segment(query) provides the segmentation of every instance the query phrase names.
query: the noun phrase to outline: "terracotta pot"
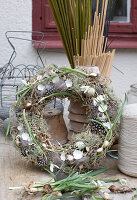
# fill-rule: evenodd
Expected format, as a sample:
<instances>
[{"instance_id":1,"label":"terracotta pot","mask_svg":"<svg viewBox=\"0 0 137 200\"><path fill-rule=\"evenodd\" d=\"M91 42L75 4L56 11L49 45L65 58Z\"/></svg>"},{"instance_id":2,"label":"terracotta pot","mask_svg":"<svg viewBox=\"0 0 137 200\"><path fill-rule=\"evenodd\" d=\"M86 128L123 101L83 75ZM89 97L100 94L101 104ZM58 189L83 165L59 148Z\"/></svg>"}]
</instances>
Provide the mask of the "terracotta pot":
<instances>
[{"instance_id":1,"label":"terracotta pot","mask_svg":"<svg viewBox=\"0 0 137 200\"><path fill-rule=\"evenodd\" d=\"M83 105L83 102L81 100L77 101L75 101L75 102L71 100L70 103L68 110L69 112L79 115L86 115L86 109L87 107Z\"/></svg>"},{"instance_id":2,"label":"terracotta pot","mask_svg":"<svg viewBox=\"0 0 137 200\"><path fill-rule=\"evenodd\" d=\"M83 115L75 114L71 112L70 111L68 117L71 121L72 120L76 122L83 123L88 123L88 119L87 115Z\"/></svg>"},{"instance_id":3,"label":"terracotta pot","mask_svg":"<svg viewBox=\"0 0 137 200\"><path fill-rule=\"evenodd\" d=\"M69 132L68 133L68 139L70 140L72 135L75 134L80 133L86 129L86 125L88 124L88 117L86 111L87 107L82 104L84 103L80 100L75 102L74 103L71 99L70 104L68 109L69 113L68 117L70 121L69 120L68 128Z\"/></svg>"},{"instance_id":4,"label":"terracotta pot","mask_svg":"<svg viewBox=\"0 0 137 200\"><path fill-rule=\"evenodd\" d=\"M67 138L68 134L66 126L64 121L62 112L59 110L54 109L50 110L45 110L43 114L43 118L45 119L48 126L48 130L51 135L51 141L55 143L60 142L58 143L65 144L67 142Z\"/></svg>"},{"instance_id":5,"label":"terracotta pot","mask_svg":"<svg viewBox=\"0 0 137 200\"><path fill-rule=\"evenodd\" d=\"M84 105L84 104L81 100L73 102L71 99L70 104L68 109L69 113L68 117L70 121L68 127L69 131L68 135L68 139L70 140L72 135L77 133L81 133L81 132L86 130L86 127L88 123L88 117L87 112L86 112L88 107ZM86 72L85 73L89 74L93 73L100 74L99 69L98 67L94 66L79 66L78 69L81 69Z\"/></svg>"}]
</instances>

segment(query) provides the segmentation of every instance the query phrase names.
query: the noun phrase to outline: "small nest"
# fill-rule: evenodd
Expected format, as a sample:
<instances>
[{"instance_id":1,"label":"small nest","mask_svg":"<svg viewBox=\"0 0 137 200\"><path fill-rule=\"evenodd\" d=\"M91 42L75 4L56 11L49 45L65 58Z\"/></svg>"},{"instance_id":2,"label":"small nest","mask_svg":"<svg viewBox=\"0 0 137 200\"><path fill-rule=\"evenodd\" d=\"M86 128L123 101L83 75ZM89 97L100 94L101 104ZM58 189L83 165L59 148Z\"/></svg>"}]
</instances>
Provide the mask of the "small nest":
<instances>
[{"instance_id":1,"label":"small nest","mask_svg":"<svg viewBox=\"0 0 137 200\"><path fill-rule=\"evenodd\" d=\"M21 155L36 165L49 168L52 171L56 171L61 170L68 173L74 170L84 172L89 170L100 161L100 159L104 157L112 145L119 130L119 123L111 130L112 125L117 115L119 108L119 102L104 80L98 75L94 73L90 75L86 74L81 70L74 70L67 68L58 68L53 65L44 69L36 76L24 83L25 85L20 88L20 92L18 96L18 101L13 105L11 116L11 134L15 143L21 151ZM67 97L69 101L77 102L81 101L85 108L85 112L90 120L86 124L83 131L77 134L73 133L71 140L64 144L58 142L54 143L52 141L52 135L49 131L49 127L47 121L44 119L43 114L44 110L56 100L56 98L62 100Z\"/></svg>"}]
</instances>

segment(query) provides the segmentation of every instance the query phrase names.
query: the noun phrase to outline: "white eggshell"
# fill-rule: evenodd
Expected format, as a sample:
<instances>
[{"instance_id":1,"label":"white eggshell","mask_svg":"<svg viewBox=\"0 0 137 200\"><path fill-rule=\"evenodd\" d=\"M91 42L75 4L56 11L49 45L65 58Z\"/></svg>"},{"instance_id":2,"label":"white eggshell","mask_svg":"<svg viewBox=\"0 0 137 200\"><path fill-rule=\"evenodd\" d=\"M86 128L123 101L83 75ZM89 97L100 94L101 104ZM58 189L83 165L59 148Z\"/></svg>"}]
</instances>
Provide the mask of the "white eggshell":
<instances>
[{"instance_id":1,"label":"white eggshell","mask_svg":"<svg viewBox=\"0 0 137 200\"><path fill-rule=\"evenodd\" d=\"M54 170L54 164L52 162L50 165L50 171L53 172Z\"/></svg>"},{"instance_id":2,"label":"white eggshell","mask_svg":"<svg viewBox=\"0 0 137 200\"><path fill-rule=\"evenodd\" d=\"M101 153L103 151L103 147L102 147L98 149L97 148L97 153Z\"/></svg>"},{"instance_id":3,"label":"white eggshell","mask_svg":"<svg viewBox=\"0 0 137 200\"><path fill-rule=\"evenodd\" d=\"M68 78L65 82L67 87L70 88L68 87L72 87L72 81L69 79Z\"/></svg>"},{"instance_id":4,"label":"white eggshell","mask_svg":"<svg viewBox=\"0 0 137 200\"><path fill-rule=\"evenodd\" d=\"M108 122L106 122L102 124L106 127L106 128L111 129L111 124Z\"/></svg>"},{"instance_id":5,"label":"white eggshell","mask_svg":"<svg viewBox=\"0 0 137 200\"><path fill-rule=\"evenodd\" d=\"M106 147L109 145L109 141L105 140L107 141L105 141L103 146Z\"/></svg>"},{"instance_id":6,"label":"white eggshell","mask_svg":"<svg viewBox=\"0 0 137 200\"><path fill-rule=\"evenodd\" d=\"M30 188L30 192L33 193L34 193L38 192L38 188Z\"/></svg>"},{"instance_id":7,"label":"white eggshell","mask_svg":"<svg viewBox=\"0 0 137 200\"><path fill-rule=\"evenodd\" d=\"M23 140L27 141L31 141L31 139L28 133L23 133L21 136Z\"/></svg>"},{"instance_id":8,"label":"white eggshell","mask_svg":"<svg viewBox=\"0 0 137 200\"><path fill-rule=\"evenodd\" d=\"M95 89L93 88L89 88L87 92L88 96L94 96L95 94Z\"/></svg>"},{"instance_id":9,"label":"white eggshell","mask_svg":"<svg viewBox=\"0 0 137 200\"><path fill-rule=\"evenodd\" d=\"M41 84L39 84L37 88L39 91L43 91L45 88L45 86Z\"/></svg>"},{"instance_id":10,"label":"white eggshell","mask_svg":"<svg viewBox=\"0 0 137 200\"><path fill-rule=\"evenodd\" d=\"M97 75L97 73L90 73L91 78L92 77L96 77Z\"/></svg>"},{"instance_id":11,"label":"white eggshell","mask_svg":"<svg viewBox=\"0 0 137 200\"><path fill-rule=\"evenodd\" d=\"M107 109L107 105L104 105L100 104L102 105L98 107L99 112L105 112Z\"/></svg>"},{"instance_id":12,"label":"white eggshell","mask_svg":"<svg viewBox=\"0 0 137 200\"><path fill-rule=\"evenodd\" d=\"M80 87L82 92L86 93L90 87L91 86L82 86Z\"/></svg>"},{"instance_id":13,"label":"white eggshell","mask_svg":"<svg viewBox=\"0 0 137 200\"><path fill-rule=\"evenodd\" d=\"M74 157L71 155L67 155L67 160L72 161L73 161Z\"/></svg>"},{"instance_id":14,"label":"white eggshell","mask_svg":"<svg viewBox=\"0 0 137 200\"><path fill-rule=\"evenodd\" d=\"M66 160L65 153L63 151L61 154L61 160L64 161Z\"/></svg>"},{"instance_id":15,"label":"white eggshell","mask_svg":"<svg viewBox=\"0 0 137 200\"><path fill-rule=\"evenodd\" d=\"M22 131L23 129L23 125L20 125L17 127L18 131Z\"/></svg>"},{"instance_id":16,"label":"white eggshell","mask_svg":"<svg viewBox=\"0 0 137 200\"><path fill-rule=\"evenodd\" d=\"M79 142L76 142L75 146L79 149L81 149L85 148L85 144L81 141L77 141Z\"/></svg>"},{"instance_id":17,"label":"white eggshell","mask_svg":"<svg viewBox=\"0 0 137 200\"><path fill-rule=\"evenodd\" d=\"M83 156L83 152L78 150L75 150L73 153L74 159L81 159Z\"/></svg>"},{"instance_id":18,"label":"white eggshell","mask_svg":"<svg viewBox=\"0 0 137 200\"><path fill-rule=\"evenodd\" d=\"M104 101L104 96L102 95L98 95L97 97L97 101L102 101L100 102Z\"/></svg>"},{"instance_id":19,"label":"white eggshell","mask_svg":"<svg viewBox=\"0 0 137 200\"><path fill-rule=\"evenodd\" d=\"M44 142L42 145L45 149L47 146Z\"/></svg>"}]
</instances>

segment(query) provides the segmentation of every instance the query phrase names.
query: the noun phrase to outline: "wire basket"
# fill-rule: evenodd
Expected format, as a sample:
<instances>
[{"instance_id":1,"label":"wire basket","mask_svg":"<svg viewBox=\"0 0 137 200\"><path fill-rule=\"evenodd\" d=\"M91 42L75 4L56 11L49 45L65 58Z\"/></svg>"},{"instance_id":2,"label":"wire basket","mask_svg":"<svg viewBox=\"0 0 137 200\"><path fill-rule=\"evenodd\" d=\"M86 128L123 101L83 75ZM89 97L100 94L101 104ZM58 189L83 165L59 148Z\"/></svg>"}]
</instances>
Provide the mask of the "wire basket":
<instances>
[{"instance_id":1,"label":"wire basket","mask_svg":"<svg viewBox=\"0 0 137 200\"><path fill-rule=\"evenodd\" d=\"M38 71L44 67L44 62L41 56L43 51L46 47L46 43L43 42L44 35L42 32L28 31L7 31L5 34L6 38L12 49L12 53L8 61L4 66L0 68L0 119L4 119L8 118L9 113L9 109L13 102L16 101L16 92L17 92L22 80L27 79L35 75ZM25 63L19 64L14 64L18 57L21 56L17 51L16 46L17 44L15 45L16 42L25 42L25 46L27 43L31 43L32 47L35 42L37 45L37 49L35 48L32 50L36 53L36 57L33 53L35 64L23 64ZM31 39L31 35L40 36L41 39L38 41Z\"/></svg>"}]
</instances>

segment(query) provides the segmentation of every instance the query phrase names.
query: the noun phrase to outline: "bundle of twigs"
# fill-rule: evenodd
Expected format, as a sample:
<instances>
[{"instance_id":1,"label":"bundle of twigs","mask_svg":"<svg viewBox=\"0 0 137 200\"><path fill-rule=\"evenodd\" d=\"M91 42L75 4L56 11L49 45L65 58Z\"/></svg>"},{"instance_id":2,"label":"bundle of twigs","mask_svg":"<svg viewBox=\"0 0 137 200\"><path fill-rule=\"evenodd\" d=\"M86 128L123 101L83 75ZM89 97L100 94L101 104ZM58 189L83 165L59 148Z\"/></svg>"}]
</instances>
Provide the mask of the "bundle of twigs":
<instances>
[{"instance_id":1,"label":"bundle of twigs","mask_svg":"<svg viewBox=\"0 0 137 200\"><path fill-rule=\"evenodd\" d=\"M111 72L113 57L114 59L115 49L111 52L106 53L107 43L107 38L104 34L104 29L106 22L106 16L108 4L108 0L101 0L103 1L97 0L95 4L95 2L91 0L48 0L52 13L62 40L68 59L73 69L76 66L82 65L86 66L87 65L95 65L99 67L101 75L108 78L110 77L110 72ZM95 11L93 11L93 4L97 5ZM101 12L99 11L101 6Z\"/></svg>"}]
</instances>

